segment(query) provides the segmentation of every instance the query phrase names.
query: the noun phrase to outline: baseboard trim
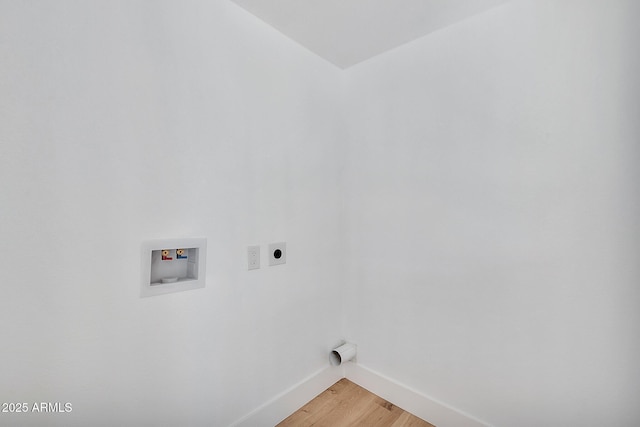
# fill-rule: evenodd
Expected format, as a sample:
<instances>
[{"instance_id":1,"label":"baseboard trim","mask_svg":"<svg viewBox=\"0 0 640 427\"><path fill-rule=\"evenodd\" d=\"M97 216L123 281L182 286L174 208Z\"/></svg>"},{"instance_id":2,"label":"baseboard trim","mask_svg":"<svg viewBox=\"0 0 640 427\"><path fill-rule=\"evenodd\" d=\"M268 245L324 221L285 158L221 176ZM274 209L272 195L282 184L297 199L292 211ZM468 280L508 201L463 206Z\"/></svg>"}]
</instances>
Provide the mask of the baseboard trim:
<instances>
[{"instance_id":1,"label":"baseboard trim","mask_svg":"<svg viewBox=\"0 0 640 427\"><path fill-rule=\"evenodd\" d=\"M252 411L228 427L273 427L325 390L345 376L343 367L337 367L327 366L299 382Z\"/></svg>"},{"instance_id":2,"label":"baseboard trim","mask_svg":"<svg viewBox=\"0 0 640 427\"><path fill-rule=\"evenodd\" d=\"M348 362L339 367L328 366L311 375L279 394L230 425L229 427L273 427L339 380L344 377L409 412L439 427L491 427L489 424L448 405L438 401L375 371L353 362Z\"/></svg>"},{"instance_id":3,"label":"baseboard trim","mask_svg":"<svg viewBox=\"0 0 640 427\"><path fill-rule=\"evenodd\" d=\"M450 406L440 402L374 371L355 363L347 363L343 365L346 378L399 407L439 427L490 427L490 425Z\"/></svg>"}]
</instances>

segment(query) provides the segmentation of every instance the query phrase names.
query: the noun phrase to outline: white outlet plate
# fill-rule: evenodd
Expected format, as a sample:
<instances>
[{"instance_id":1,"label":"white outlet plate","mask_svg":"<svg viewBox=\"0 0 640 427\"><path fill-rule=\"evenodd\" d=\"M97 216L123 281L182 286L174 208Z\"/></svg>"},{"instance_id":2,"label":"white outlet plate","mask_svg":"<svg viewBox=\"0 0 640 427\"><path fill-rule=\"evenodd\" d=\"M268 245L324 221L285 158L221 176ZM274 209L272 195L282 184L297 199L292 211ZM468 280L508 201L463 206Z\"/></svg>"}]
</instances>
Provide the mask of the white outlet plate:
<instances>
[{"instance_id":1,"label":"white outlet plate","mask_svg":"<svg viewBox=\"0 0 640 427\"><path fill-rule=\"evenodd\" d=\"M275 243L269 244L268 254L269 258L269 266L284 264L286 263L286 242Z\"/></svg>"},{"instance_id":2,"label":"white outlet plate","mask_svg":"<svg viewBox=\"0 0 640 427\"><path fill-rule=\"evenodd\" d=\"M248 262L248 270L259 269L260 267L260 246L248 246L247 254Z\"/></svg>"}]
</instances>

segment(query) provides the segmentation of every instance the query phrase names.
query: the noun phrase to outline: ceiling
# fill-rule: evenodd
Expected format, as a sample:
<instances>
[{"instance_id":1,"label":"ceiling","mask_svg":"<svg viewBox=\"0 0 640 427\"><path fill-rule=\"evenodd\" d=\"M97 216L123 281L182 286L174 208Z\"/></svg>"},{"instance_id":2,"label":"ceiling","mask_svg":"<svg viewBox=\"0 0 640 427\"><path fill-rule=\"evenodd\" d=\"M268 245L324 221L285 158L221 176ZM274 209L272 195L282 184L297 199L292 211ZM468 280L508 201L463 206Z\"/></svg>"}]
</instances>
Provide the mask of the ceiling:
<instances>
[{"instance_id":1,"label":"ceiling","mask_svg":"<svg viewBox=\"0 0 640 427\"><path fill-rule=\"evenodd\" d=\"M509 0L232 0L237 4L292 39L339 67L346 68L471 16L485 11Z\"/></svg>"}]
</instances>

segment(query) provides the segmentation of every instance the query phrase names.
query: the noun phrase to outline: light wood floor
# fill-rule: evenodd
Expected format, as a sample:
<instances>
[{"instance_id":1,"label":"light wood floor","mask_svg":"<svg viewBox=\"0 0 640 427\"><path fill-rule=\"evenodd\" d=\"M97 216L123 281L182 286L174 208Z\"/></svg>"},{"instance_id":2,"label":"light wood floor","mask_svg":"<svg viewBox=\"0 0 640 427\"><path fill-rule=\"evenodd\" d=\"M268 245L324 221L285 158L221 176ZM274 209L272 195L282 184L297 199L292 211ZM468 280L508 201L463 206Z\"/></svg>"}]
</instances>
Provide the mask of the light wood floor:
<instances>
[{"instance_id":1,"label":"light wood floor","mask_svg":"<svg viewBox=\"0 0 640 427\"><path fill-rule=\"evenodd\" d=\"M353 427L357 426L370 427L434 427L433 425L407 412L352 382L343 378L280 423L275 427Z\"/></svg>"}]
</instances>

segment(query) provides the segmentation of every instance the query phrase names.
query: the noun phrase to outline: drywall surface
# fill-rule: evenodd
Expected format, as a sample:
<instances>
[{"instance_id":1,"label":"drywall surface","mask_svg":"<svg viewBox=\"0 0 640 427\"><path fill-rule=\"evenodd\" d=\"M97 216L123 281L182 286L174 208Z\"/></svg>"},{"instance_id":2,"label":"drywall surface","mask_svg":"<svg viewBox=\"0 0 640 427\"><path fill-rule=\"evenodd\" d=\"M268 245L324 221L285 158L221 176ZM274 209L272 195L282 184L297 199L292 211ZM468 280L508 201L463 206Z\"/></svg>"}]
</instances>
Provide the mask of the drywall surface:
<instances>
[{"instance_id":1,"label":"drywall surface","mask_svg":"<svg viewBox=\"0 0 640 427\"><path fill-rule=\"evenodd\" d=\"M639 197L640 121L638 2L628 1L535 1L514 1L347 70L350 136L348 193L350 238L346 338L358 344L358 363L497 427L639 425L640 292Z\"/></svg>"},{"instance_id":2,"label":"drywall surface","mask_svg":"<svg viewBox=\"0 0 640 427\"><path fill-rule=\"evenodd\" d=\"M358 345L358 364L495 426L640 425L637 408L639 342L638 192L639 76L637 2L518 0L375 58L342 73L227 1L106 1L0 2L0 324L4 326L0 356L0 401L28 404L29 413L0 414L1 425L231 425L327 365L327 354L341 332ZM146 299L139 299L140 243L151 238L208 237L206 288ZM287 241L287 265L246 272L246 245ZM61 409L71 402L72 413L36 413L32 404ZM347 237L348 257L340 256Z\"/></svg>"},{"instance_id":3,"label":"drywall surface","mask_svg":"<svg viewBox=\"0 0 640 427\"><path fill-rule=\"evenodd\" d=\"M187 425L226 426L328 364L328 352L340 334L341 259L336 248L342 247L340 180L343 125L335 104L340 77L334 67L303 49L232 3L224 1L0 1L0 323L3 327L0 355L0 402L41 403L72 403L71 413L0 413L0 425L39 426ZM205 289L140 299L140 246L145 239L207 237L207 280ZM287 265L247 272L246 245L287 241Z\"/></svg>"}]
</instances>

